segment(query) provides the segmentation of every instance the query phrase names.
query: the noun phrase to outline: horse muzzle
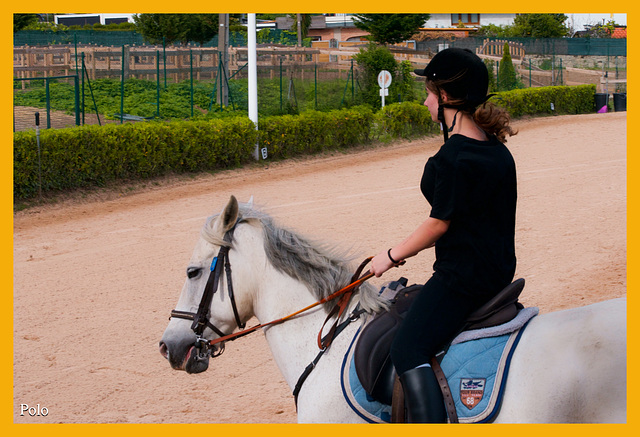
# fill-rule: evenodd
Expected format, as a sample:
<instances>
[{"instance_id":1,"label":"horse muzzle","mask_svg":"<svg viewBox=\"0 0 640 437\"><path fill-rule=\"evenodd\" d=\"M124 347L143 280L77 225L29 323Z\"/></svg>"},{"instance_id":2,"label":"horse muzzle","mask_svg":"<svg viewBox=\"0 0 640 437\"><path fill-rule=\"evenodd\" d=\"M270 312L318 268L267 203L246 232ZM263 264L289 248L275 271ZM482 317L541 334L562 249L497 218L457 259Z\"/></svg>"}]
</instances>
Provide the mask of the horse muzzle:
<instances>
[{"instance_id":1,"label":"horse muzzle","mask_svg":"<svg viewBox=\"0 0 640 437\"><path fill-rule=\"evenodd\" d=\"M161 341L159 345L159 351L163 357L167 359L174 370L181 370L191 374L200 373L208 369L210 355L202 352L202 350L192 343L185 345L174 345L165 341Z\"/></svg>"}]
</instances>

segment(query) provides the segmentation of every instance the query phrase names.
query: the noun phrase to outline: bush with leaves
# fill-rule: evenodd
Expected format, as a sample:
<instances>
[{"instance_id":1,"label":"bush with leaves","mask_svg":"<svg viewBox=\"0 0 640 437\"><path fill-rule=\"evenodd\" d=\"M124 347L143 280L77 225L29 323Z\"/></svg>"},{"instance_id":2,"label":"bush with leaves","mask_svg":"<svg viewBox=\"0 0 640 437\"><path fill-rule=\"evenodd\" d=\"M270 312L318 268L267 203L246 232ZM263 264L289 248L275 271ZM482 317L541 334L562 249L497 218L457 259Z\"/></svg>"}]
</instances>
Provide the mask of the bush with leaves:
<instances>
[{"instance_id":1,"label":"bush with leaves","mask_svg":"<svg viewBox=\"0 0 640 437\"><path fill-rule=\"evenodd\" d=\"M535 88L518 89L499 93L489 100L506 109L513 118L530 115L574 114L589 113L594 111L594 103L596 88L594 84L589 85L567 86L555 86Z\"/></svg>"},{"instance_id":2,"label":"bush with leaves","mask_svg":"<svg viewBox=\"0 0 640 437\"><path fill-rule=\"evenodd\" d=\"M371 40L380 44L395 44L409 39L418 32L420 28L424 26L425 22L429 20L431 14L355 14L353 22L356 27L369 32Z\"/></svg>"},{"instance_id":3,"label":"bush with leaves","mask_svg":"<svg viewBox=\"0 0 640 437\"><path fill-rule=\"evenodd\" d=\"M366 48L361 48L359 52L354 57L362 73L362 91L360 95L361 102L375 108L380 108L381 100L379 92L378 75L383 70L389 71L392 77L396 78L396 73L399 67L398 63L388 48L374 43L369 43ZM402 88L397 79L393 79L389 90L389 96L394 96L401 92Z\"/></svg>"},{"instance_id":4,"label":"bush with leaves","mask_svg":"<svg viewBox=\"0 0 640 437\"><path fill-rule=\"evenodd\" d=\"M256 132L254 124L246 117L236 117L222 120L161 122L114 124L103 126L85 126L63 129L46 129L41 132L42 192L101 186L113 181L127 179L140 180L164 175L174 172L180 173L233 167L249 161L256 143ZM38 191L38 161L35 132L31 131L14 133L13 161L14 167L14 199L34 197Z\"/></svg>"},{"instance_id":5,"label":"bush with leaves","mask_svg":"<svg viewBox=\"0 0 640 437\"><path fill-rule=\"evenodd\" d=\"M504 47L502 60L500 62L498 73L498 91L505 91L523 87L519 81L510 55L510 51L508 43L505 42Z\"/></svg>"},{"instance_id":6,"label":"bush with leaves","mask_svg":"<svg viewBox=\"0 0 640 437\"><path fill-rule=\"evenodd\" d=\"M379 140L386 141L395 138L410 138L439 132L439 125L431 120L429 109L415 101L389 105L375 113L368 105L327 112L309 111L297 116L266 117L260 120L260 130L245 116L211 120L112 124L105 126L87 126L64 129L46 129L41 132L42 182L43 192L101 186L113 181L127 179L140 180L172 173L207 171L237 166L251 161L255 145L266 147L270 158L279 159L331 150L338 150ZM512 116L589 113L594 111L595 85L533 88L500 92L490 100L507 109ZM14 201L33 197L38 194L38 160L35 131L14 133L13 156Z\"/></svg>"},{"instance_id":7,"label":"bush with leaves","mask_svg":"<svg viewBox=\"0 0 640 437\"><path fill-rule=\"evenodd\" d=\"M414 102L403 102L401 103L388 105L376 114L378 130L376 133L377 138L384 141L396 138L409 138L434 134L440 132L440 125L431 119L431 115L427 107L422 104Z\"/></svg>"}]
</instances>

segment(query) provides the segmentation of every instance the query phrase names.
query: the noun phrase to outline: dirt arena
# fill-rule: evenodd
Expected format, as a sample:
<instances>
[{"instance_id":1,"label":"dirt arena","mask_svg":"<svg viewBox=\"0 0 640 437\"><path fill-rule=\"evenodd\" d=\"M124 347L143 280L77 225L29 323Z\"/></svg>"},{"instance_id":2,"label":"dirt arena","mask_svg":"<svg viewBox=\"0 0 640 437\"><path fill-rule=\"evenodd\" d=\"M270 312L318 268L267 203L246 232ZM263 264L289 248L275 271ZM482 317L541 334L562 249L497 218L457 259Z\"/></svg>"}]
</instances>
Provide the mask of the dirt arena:
<instances>
[{"instance_id":1,"label":"dirt arena","mask_svg":"<svg viewBox=\"0 0 640 437\"><path fill-rule=\"evenodd\" d=\"M429 210L417 187L425 160L441 145L441 138L431 138L356 152L268 164L149 187L127 194L64 202L57 205L24 211L14 214L14 416L15 423L290 423L296 421L294 401L270 354L261 332L228 344L224 355L212 361L209 371L195 376L172 370L158 351L158 343L182 287L187 263L205 218L223 207L232 193L242 201L251 197L280 222L307 235L350 248L364 259L400 241L422 221ZM626 295L626 113L618 113L550 117L515 122L520 133L507 142L517 162L519 183L516 241L518 260L517 276L528 281L521 302L545 312L584 305ZM403 274L412 282L423 282L430 275L433 251L427 251L376 282L381 283ZM47 416L20 415L21 405L47 407Z\"/></svg>"}]
</instances>

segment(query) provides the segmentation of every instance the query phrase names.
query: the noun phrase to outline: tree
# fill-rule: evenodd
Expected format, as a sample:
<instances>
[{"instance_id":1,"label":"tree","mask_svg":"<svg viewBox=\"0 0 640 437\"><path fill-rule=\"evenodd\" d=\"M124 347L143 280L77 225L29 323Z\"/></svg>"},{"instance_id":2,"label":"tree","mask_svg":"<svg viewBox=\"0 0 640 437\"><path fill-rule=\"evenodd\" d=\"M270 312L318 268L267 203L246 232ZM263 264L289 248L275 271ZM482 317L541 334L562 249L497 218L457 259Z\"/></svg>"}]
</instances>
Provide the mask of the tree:
<instances>
[{"instance_id":1,"label":"tree","mask_svg":"<svg viewBox=\"0 0 640 437\"><path fill-rule=\"evenodd\" d=\"M391 52L387 47L378 45L370 41L366 49L362 47L357 55L353 55L362 72L363 90L362 96L364 103L368 104L374 107L379 107L380 103L379 89L380 89L377 79L379 72L386 69L394 77L398 68L398 63ZM389 94L392 95L397 84L394 80L392 82Z\"/></svg>"},{"instance_id":2,"label":"tree","mask_svg":"<svg viewBox=\"0 0 640 437\"><path fill-rule=\"evenodd\" d=\"M584 26L587 30L583 32L576 33L578 37L595 38L611 38L616 26L615 22L610 20L606 24L600 23L599 24Z\"/></svg>"},{"instance_id":3,"label":"tree","mask_svg":"<svg viewBox=\"0 0 640 437\"><path fill-rule=\"evenodd\" d=\"M187 16L184 23L187 28L184 39L182 42L186 44L187 42L191 41L202 45L209 41L217 35L219 30L219 14L183 14Z\"/></svg>"},{"instance_id":4,"label":"tree","mask_svg":"<svg viewBox=\"0 0 640 437\"><path fill-rule=\"evenodd\" d=\"M480 26L474 36L480 37L499 38L503 38L514 37L513 33L514 29L513 25L501 25L490 24L486 25Z\"/></svg>"},{"instance_id":5,"label":"tree","mask_svg":"<svg viewBox=\"0 0 640 437\"><path fill-rule=\"evenodd\" d=\"M503 52L503 56L498 69L498 91L506 91L518 88L518 80L516 72L512 62L508 43L505 42Z\"/></svg>"},{"instance_id":6,"label":"tree","mask_svg":"<svg viewBox=\"0 0 640 437\"><path fill-rule=\"evenodd\" d=\"M355 26L370 33L372 40L381 44L395 44L407 40L419 30L430 17L430 14L354 14L354 22Z\"/></svg>"},{"instance_id":7,"label":"tree","mask_svg":"<svg viewBox=\"0 0 640 437\"><path fill-rule=\"evenodd\" d=\"M565 23L568 18L566 14L519 14L515 17L511 36L520 37L547 38L557 38L566 36L569 30Z\"/></svg>"},{"instance_id":8,"label":"tree","mask_svg":"<svg viewBox=\"0 0 640 437\"><path fill-rule=\"evenodd\" d=\"M32 24L37 23L39 19L37 14L13 14L13 31L16 32L25 28Z\"/></svg>"},{"instance_id":9,"label":"tree","mask_svg":"<svg viewBox=\"0 0 640 437\"><path fill-rule=\"evenodd\" d=\"M134 19L138 32L142 34L145 39L152 43L164 43L169 44L177 42L184 44L191 42L195 42L201 45L209 41L218 34L218 14L135 14Z\"/></svg>"},{"instance_id":10,"label":"tree","mask_svg":"<svg viewBox=\"0 0 640 437\"><path fill-rule=\"evenodd\" d=\"M301 14L301 29L300 33L301 39L306 39L311 23L312 19L310 14ZM289 14L289 17L293 19L293 24L290 31L298 32L297 25L297 14Z\"/></svg>"},{"instance_id":11,"label":"tree","mask_svg":"<svg viewBox=\"0 0 640 437\"><path fill-rule=\"evenodd\" d=\"M568 17L563 14L518 14L511 25L499 25L489 24L480 27L475 36L504 38L517 37L551 38L568 36L571 33L569 28L564 24Z\"/></svg>"}]
</instances>

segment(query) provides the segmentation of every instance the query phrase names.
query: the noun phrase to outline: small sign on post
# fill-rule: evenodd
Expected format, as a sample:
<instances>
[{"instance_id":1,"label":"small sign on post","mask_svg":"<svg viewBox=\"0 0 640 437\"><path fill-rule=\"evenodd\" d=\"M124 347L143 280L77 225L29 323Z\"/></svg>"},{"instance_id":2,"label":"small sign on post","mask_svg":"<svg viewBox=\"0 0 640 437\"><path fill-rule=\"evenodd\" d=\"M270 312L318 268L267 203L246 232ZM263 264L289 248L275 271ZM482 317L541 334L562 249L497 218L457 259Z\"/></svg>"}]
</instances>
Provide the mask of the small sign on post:
<instances>
[{"instance_id":1,"label":"small sign on post","mask_svg":"<svg viewBox=\"0 0 640 437\"><path fill-rule=\"evenodd\" d=\"M388 89L392 81L392 77L390 72L386 70L381 70L378 76L378 83L380 87L380 93L382 105L383 108L385 105L385 96L388 96Z\"/></svg>"}]
</instances>

